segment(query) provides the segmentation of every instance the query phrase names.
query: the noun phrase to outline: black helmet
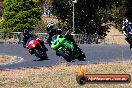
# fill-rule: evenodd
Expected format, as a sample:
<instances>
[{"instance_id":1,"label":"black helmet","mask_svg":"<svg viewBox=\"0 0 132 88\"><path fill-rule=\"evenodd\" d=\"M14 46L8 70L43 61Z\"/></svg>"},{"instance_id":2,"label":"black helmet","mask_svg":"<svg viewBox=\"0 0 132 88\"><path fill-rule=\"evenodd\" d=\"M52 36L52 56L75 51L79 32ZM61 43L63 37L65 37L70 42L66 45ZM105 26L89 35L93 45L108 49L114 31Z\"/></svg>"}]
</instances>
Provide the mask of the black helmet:
<instances>
[{"instance_id":1,"label":"black helmet","mask_svg":"<svg viewBox=\"0 0 132 88\"><path fill-rule=\"evenodd\" d=\"M24 28L23 31L22 31L24 36L26 36L30 35L30 31L29 33L30 29L28 28Z\"/></svg>"},{"instance_id":2,"label":"black helmet","mask_svg":"<svg viewBox=\"0 0 132 88\"><path fill-rule=\"evenodd\" d=\"M49 32L53 29L54 25L53 23L48 23L47 26L47 31Z\"/></svg>"}]
</instances>

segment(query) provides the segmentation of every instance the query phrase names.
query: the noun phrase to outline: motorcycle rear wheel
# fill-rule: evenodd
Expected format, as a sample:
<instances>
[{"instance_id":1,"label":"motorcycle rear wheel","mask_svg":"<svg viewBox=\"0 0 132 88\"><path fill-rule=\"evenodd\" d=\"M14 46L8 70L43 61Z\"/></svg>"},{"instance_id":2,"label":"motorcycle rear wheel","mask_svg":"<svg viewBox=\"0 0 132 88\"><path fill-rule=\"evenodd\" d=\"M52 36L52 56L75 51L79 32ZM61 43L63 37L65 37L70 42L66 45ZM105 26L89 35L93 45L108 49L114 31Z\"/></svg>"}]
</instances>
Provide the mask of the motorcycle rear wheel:
<instances>
[{"instance_id":1,"label":"motorcycle rear wheel","mask_svg":"<svg viewBox=\"0 0 132 88\"><path fill-rule=\"evenodd\" d=\"M77 59L80 61L85 61L86 56L85 55L83 51L79 48L78 49L78 55Z\"/></svg>"}]
</instances>

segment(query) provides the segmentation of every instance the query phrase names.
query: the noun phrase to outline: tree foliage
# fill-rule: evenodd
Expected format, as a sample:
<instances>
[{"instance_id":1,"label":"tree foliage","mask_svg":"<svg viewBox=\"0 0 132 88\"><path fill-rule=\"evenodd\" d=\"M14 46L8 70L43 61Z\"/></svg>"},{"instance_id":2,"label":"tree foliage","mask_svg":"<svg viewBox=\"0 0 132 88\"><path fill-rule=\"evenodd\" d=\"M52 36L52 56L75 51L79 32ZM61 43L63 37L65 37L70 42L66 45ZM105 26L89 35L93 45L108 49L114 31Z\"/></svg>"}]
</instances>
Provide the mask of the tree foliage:
<instances>
[{"instance_id":1,"label":"tree foliage","mask_svg":"<svg viewBox=\"0 0 132 88\"><path fill-rule=\"evenodd\" d=\"M127 10L125 16L132 20L132 1L130 0L126 0L125 7L127 7Z\"/></svg>"},{"instance_id":2,"label":"tree foliage","mask_svg":"<svg viewBox=\"0 0 132 88\"><path fill-rule=\"evenodd\" d=\"M0 17L2 17L3 13L4 6L3 3L4 0L0 0Z\"/></svg>"},{"instance_id":3,"label":"tree foliage","mask_svg":"<svg viewBox=\"0 0 132 88\"><path fill-rule=\"evenodd\" d=\"M131 1L129 0L78 0L77 4L76 2L75 5L75 31L81 33L79 32L84 32L88 34L93 34L97 33L98 34L105 35L105 33L107 30L105 28L101 27L101 19L105 19L106 18L112 21L114 20L116 21L121 20L125 13L122 15L121 16L122 8L129 8L126 6L126 2L127 3L131 4L128 6L130 6L129 9L132 5L132 4L129 3ZM72 29L72 1L70 0L53 0L52 7L53 5L53 13L59 18L57 19L61 19L61 21L67 23L66 26L68 26L69 29ZM130 10L128 12L131 10L127 9Z\"/></svg>"},{"instance_id":4,"label":"tree foliage","mask_svg":"<svg viewBox=\"0 0 132 88\"><path fill-rule=\"evenodd\" d=\"M38 6L37 1L38 0L4 0L4 6L5 6L3 15L4 19L1 23L1 30L16 31L21 31L22 28L28 27L33 28L33 26L42 18L40 18L42 11L40 7Z\"/></svg>"}]
</instances>

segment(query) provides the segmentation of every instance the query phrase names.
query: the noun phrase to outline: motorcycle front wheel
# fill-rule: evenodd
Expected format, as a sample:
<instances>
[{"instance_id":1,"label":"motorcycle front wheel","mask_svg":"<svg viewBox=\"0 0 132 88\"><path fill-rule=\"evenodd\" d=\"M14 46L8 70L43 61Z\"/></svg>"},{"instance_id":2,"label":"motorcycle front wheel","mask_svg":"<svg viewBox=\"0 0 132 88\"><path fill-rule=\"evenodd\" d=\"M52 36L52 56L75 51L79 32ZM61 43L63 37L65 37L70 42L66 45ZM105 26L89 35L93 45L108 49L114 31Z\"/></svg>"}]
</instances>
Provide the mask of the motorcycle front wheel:
<instances>
[{"instance_id":1,"label":"motorcycle front wheel","mask_svg":"<svg viewBox=\"0 0 132 88\"><path fill-rule=\"evenodd\" d=\"M44 60L48 59L48 57L46 53L47 52L44 52L38 49L33 50L35 51L35 56L39 58Z\"/></svg>"},{"instance_id":2,"label":"motorcycle front wheel","mask_svg":"<svg viewBox=\"0 0 132 88\"><path fill-rule=\"evenodd\" d=\"M63 48L58 50L59 54L68 62L71 62L72 60L70 56L65 54L66 50L65 52L64 46Z\"/></svg>"}]
</instances>

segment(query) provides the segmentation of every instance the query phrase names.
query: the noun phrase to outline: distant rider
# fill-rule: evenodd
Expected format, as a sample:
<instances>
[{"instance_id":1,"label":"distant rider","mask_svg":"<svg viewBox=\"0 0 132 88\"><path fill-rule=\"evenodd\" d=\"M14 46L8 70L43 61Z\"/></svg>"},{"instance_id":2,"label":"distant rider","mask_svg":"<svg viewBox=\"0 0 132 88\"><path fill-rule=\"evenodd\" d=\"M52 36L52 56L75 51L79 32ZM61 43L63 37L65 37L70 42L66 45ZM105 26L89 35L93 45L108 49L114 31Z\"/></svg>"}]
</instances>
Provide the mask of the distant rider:
<instances>
[{"instance_id":1,"label":"distant rider","mask_svg":"<svg viewBox=\"0 0 132 88\"><path fill-rule=\"evenodd\" d=\"M123 34L125 35L125 39L130 45L130 50L132 47L132 45L130 40L129 40L131 36L130 36L129 32L132 32L132 30L131 23L132 25L131 21L130 23L128 19L124 19L123 22L122 31L123 29Z\"/></svg>"}]
</instances>

